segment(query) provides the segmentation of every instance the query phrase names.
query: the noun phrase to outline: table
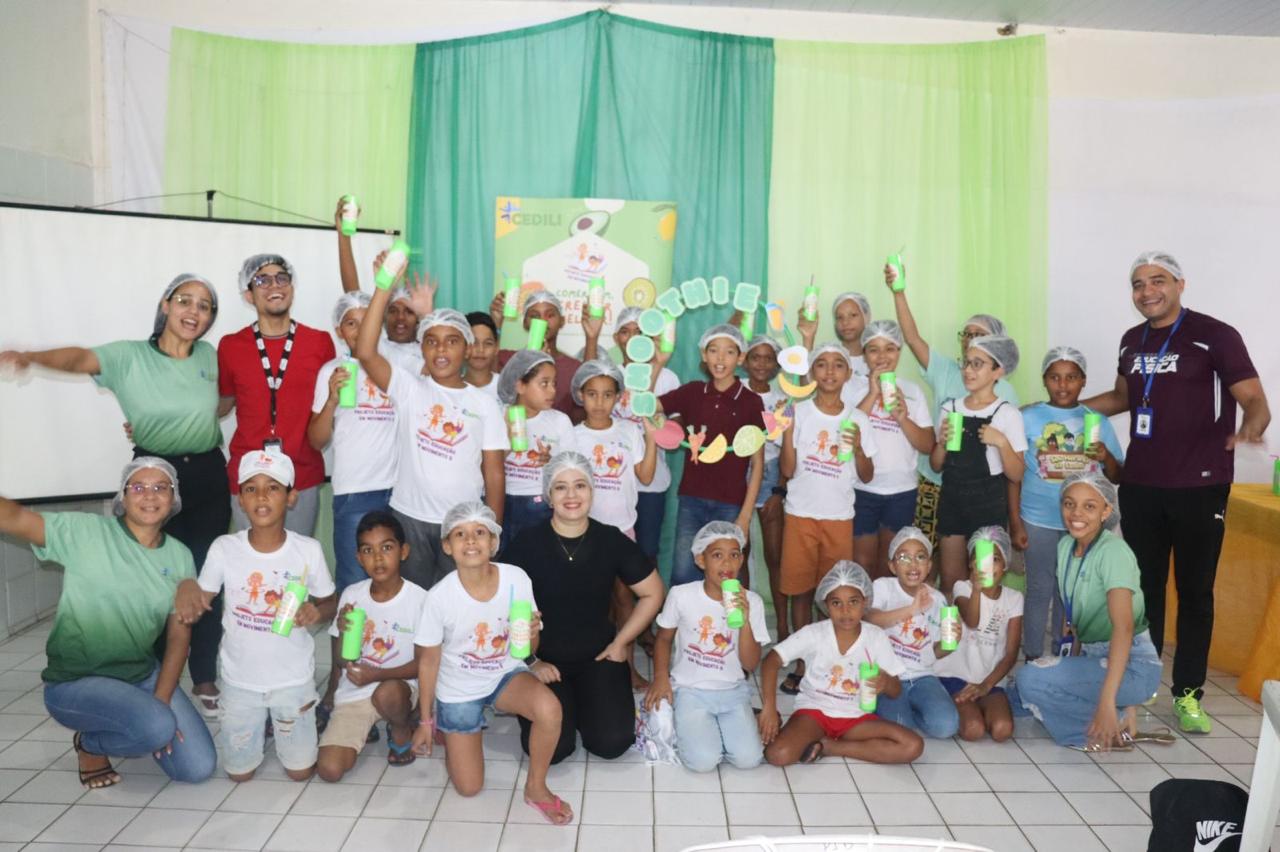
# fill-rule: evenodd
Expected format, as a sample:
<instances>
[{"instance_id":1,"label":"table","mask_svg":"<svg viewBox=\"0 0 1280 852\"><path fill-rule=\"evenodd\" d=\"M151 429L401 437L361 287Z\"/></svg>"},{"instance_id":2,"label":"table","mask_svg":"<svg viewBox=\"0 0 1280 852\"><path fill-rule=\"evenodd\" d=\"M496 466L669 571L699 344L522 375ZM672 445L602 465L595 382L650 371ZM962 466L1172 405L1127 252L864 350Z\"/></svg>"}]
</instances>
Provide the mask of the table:
<instances>
[{"instance_id":1,"label":"table","mask_svg":"<svg viewBox=\"0 0 1280 852\"><path fill-rule=\"evenodd\" d=\"M1240 847L1241 852L1265 852L1269 847L1280 808L1280 682L1272 680L1265 684L1262 700L1264 712L1258 750L1251 779L1250 792Z\"/></svg>"}]
</instances>

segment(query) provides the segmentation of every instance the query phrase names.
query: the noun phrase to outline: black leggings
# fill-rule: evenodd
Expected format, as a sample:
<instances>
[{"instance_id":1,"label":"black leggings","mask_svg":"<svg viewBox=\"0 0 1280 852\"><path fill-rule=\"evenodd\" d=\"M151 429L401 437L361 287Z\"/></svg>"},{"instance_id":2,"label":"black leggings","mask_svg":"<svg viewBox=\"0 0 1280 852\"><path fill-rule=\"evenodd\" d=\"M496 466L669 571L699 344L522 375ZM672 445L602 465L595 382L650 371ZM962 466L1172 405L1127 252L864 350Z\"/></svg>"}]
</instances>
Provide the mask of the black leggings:
<instances>
[{"instance_id":1,"label":"black leggings","mask_svg":"<svg viewBox=\"0 0 1280 852\"><path fill-rule=\"evenodd\" d=\"M635 709L628 664L604 660L575 663L553 663L561 673L561 681L548 685L562 705L562 728L560 738L551 760L552 765L561 762L575 751L577 733L581 733L584 749L602 758L613 759L622 756L635 742ZM522 747L527 754L531 722L521 716L519 720Z\"/></svg>"}]
</instances>

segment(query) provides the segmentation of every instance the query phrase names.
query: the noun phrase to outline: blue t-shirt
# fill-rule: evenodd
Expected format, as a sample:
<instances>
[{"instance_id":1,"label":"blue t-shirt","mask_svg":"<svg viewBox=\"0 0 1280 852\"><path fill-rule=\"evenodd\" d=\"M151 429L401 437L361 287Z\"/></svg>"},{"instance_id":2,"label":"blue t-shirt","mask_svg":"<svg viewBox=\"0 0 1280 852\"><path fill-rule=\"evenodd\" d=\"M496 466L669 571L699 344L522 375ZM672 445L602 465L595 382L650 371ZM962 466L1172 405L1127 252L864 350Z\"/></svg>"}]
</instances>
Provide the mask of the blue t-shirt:
<instances>
[{"instance_id":1,"label":"blue t-shirt","mask_svg":"<svg viewBox=\"0 0 1280 852\"><path fill-rule=\"evenodd\" d=\"M928 367L922 370L922 376L928 385L932 394L931 411L934 423L939 423L941 419L941 407L949 399L963 399L968 393L963 384L963 377L959 363L954 359L946 358L931 349ZM1013 386L1005 379L1001 378L996 382L995 393L998 398L1006 401L1015 406L1019 406L1019 399ZM933 470L930 464L929 455L921 453L918 468L920 474L934 484L941 484L941 473Z\"/></svg>"},{"instance_id":2,"label":"blue t-shirt","mask_svg":"<svg viewBox=\"0 0 1280 852\"><path fill-rule=\"evenodd\" d=\"M1081 440L1087 407L1079 405L1069 409L1057 408L1045 402L1028 405L1022 412L1028 447L1025 453L1026 468L1021 485L1021 514L1023 522L1047 529L1065 530L1061 519L1060 500L1061 483L1068 474L1087 470L1102 471L1102 464L1084 455ZM1101 425L1101 438L1109 453L1123 464L1124 455L1110 420L1104 416Z\"/></svg>"}]
</instances>

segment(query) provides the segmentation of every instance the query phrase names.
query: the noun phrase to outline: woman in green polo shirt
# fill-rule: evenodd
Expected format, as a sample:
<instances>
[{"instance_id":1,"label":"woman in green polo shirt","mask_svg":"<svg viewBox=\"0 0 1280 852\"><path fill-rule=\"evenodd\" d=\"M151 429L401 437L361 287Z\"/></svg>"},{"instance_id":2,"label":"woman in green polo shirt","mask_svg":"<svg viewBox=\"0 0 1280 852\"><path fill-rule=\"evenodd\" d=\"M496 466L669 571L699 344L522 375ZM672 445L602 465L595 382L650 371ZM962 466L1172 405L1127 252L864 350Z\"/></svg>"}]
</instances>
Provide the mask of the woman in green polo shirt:
<instances>
[{"instance_id":1,"label":"woman in green polo shirt","mask_svg":"<svg viewBox=\"0 0 1280 852\"><path fill-rule=\"evenodd\" d=\"M188 272L175 277L164 290L154 320L150 339L117 341L92 348L68 347L37 352L0 352L0 364L22 369L32 364L67 373L86 374L116 395L131 429L135 457L157 456L172 464L184 484L185 508L168 522L164 531L188 546L198 567L214 538L229 531L230 507L226 497L226 460L221 450L222 438L219 421L218 371L215 347L201 340L216 318L218 307L216 289L206 279ZM221 597L213 603L214 610L193 627L189 667L201 713L211 719L217 717L216 656L221 634Z\"/></svg>"},{"instance_id":2,"label":"woman in green polo shirt","mask_svg":"<svg viewBox=\"0 0 1280 852\"><path fill-rule=\"evenodd\" d=\"M164 772L174 780L197 782L209 778L216 766L216 752L207 726L177 684L192 632L174 613L175 590L182 580L196 577L192 554L180 541L162 532L166 521L182 507L174 468L158 457L142 457L126 466L113 505L114 517L85 513L38 513L0 497L0 532L30 542L38 558L61 563L65 570L62 593L46 648L47 666L42 673L46 709L57 722L73 730L81 783L91 789L110 786L121 780L107 757L153 755ZM166 637L164 659L158 662L153 650L162 634Z\"/></svg>"},{"instance_id":3,"label":"woman in green polo shirt","mask_svg":"<svg viewBox=\"0 0 1280 852\"><path fill-rule=\"evenodd\" d=\"M1149 633L1137 559L1128 545L1112 530L1119 522L1116 486L1099 473L1070 474L1062 484L1060 504L1067 535L1059 544L1057 582L1067 615L1067 641L1071 642L1071 656L1045 656L1024 666L1016 676L1016 692L1022 706L1038 717L1059 744L1093 752L1132 747L1120 718L1125 709L1140 705L1157 691L1162 667Z\"/></svg>"}]
</instances>

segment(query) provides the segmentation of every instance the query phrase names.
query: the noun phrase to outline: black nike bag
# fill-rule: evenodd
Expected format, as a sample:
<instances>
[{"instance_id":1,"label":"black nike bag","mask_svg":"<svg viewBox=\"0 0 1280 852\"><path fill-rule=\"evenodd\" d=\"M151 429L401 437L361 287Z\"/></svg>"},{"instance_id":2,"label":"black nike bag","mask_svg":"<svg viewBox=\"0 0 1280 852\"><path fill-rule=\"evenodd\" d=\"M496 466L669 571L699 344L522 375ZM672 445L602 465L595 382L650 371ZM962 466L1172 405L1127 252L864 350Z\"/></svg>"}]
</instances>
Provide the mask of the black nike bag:
<instances>
[{"instance_id":1,"label":"black nike bag","mask_svg":"<svg viewBox=\"0 0 1280 852\"><path fill-rule=\"evenodd\" d=\"M1207 780L1171 779L1158 784L1149 793L1153 826L1147 852L1239 852L1241 836L1248 800L1248 793L1236 784Z\"/></svg>"}]
</instances>

